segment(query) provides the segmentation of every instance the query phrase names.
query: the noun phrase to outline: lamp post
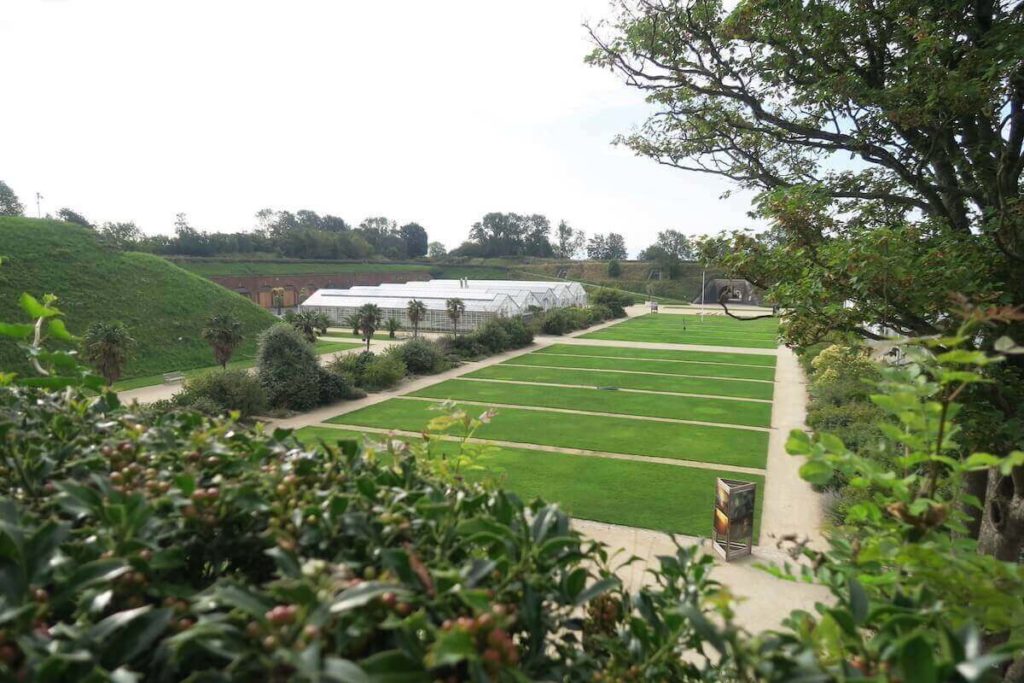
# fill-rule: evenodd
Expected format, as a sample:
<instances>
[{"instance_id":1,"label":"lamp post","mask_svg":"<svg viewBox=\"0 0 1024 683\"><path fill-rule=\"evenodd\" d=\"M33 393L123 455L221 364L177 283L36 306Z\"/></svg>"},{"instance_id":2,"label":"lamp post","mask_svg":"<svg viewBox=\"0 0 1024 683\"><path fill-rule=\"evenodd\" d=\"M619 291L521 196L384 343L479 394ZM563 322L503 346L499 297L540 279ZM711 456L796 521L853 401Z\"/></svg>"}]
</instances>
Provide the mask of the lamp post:
<instances>
[{"instance_id":1,"label":"lamp post","mask_svg":"<svg viewBox=\"0 0 1024 683\"><path fill-rule=\"evenodd\" d=\"M705 283L706 271L706 267L702 269L702 276L701 299L701 323L704 319L704 306L706 294Z\"/></svg>"}]
</instances>

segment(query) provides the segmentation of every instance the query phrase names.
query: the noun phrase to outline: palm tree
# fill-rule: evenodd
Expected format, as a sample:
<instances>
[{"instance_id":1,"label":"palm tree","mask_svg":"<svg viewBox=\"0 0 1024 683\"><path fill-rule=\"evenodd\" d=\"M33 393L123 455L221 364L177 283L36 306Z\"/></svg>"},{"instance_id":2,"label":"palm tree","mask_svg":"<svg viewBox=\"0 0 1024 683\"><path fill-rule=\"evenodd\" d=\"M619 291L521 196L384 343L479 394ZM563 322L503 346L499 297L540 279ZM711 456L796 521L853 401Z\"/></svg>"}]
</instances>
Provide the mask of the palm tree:
<instances>
[{"instance_id":1,"label":"palm tree","mask_svg":"<svg viewBox=\"0 0 1024 683\"><path fill-rule=\"evenodd\" d=\"M453 323L453 336L457 338L457 332L459 319L460 319L465 311L465 303L459 298L453 298L446 301L447 314Z\"/></svg>"},{"instance_id":2,"label":"palm tree","mask_svg":"<svg viewBox=\"0 0 1024 683\"><path fill-rule=\"evenodd\" d=\"M362 333L367 347L367 351L369 350L371 338L376 330L380 325L382 320L382 313L379 307L375 304L364 304L358 311L360 332Z\"/></svg>"},{"instance_id":3,"label":"palm tree","mask_svg":"<svg viewBox=\"0 0 1024 683\"><path fill-rule=\"evenodd\" d=\"M326 333L329 321L324 314L311 311L301 311L297 313L290 312L285 316L285 320L304 336L311 343L316 343L318 335Z\"/></svg>"},{"instance_id":4,"label":"palm tree","mask_svg":"<svg viewBox=\"0 0 1024 683\"><path fill-rule=\"evenodd\" d=\"M119 322L112 323L94 322L87 330L82 340L83 356L87 361L91 363L104 378L107 384L111 385L119 379L130 355L131 348L135 343L126 326Z\"/></svg>"},{"instance_id":5,"label":"palm tree","mask_svg":"<svg viewBox=\"0 0 1024 683\"><path fill-rule=\"evenodd\" d=\"M409 321L412 325L414 333L414 338L418 336L418 327L426 315L427 309L423 302L415 299L408 301L407 312L407 316Z\"/></svg>"},{"instance_id":6,"label":"palm tree","mask_svg":"<svg viewBox=\"0 0 1024 683\"><path fill-rule=\"evenodd\" d=\"M350 326L352 329L352 333L355 337L360 334L360 320L358 311L347 316L344 321L346 325Z\"/></svg>"},{"instance_id":7,"label":"palm tree","mask_svg":"<svg viewBox=\"0 0 1024 683\"><path fill-rule=\"evenodd\" d=\"M396 337L396 333L400 328L400 324L399 320L394 317L389 317L385 322L385 327L389 334L389 338L393 339Z\"/></svg>"},{"instance_id":8,"label":"palm tree","mask_svg":"<svg viewBox=\"0 0 1024 683\"><path fill-rule=\"evenodd\" d=\"M229 314L219 314L211 317L202 331L201 336L212 348L216 362L225 368L235 350L243 339L242 326L241 321Z\"/></svg>"}]
</instances>

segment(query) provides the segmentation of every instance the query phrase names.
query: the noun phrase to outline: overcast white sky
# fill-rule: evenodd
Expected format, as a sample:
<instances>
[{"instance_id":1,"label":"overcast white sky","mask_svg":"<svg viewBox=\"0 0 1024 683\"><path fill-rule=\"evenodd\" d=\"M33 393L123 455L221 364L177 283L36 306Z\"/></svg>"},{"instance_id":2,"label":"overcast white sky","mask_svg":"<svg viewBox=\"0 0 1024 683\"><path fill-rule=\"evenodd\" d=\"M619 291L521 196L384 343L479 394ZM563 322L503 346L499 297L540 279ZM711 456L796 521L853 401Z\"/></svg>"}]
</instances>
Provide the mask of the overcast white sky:
<instances>
[{"instance_id":1,"label":"overcast white sky","mask_svg":"<svg viewBox=\"0 0 1024 683\"><path fill-rule=\"evenodd\" d=\"M433 239L454 247L464 239L471 224L488 211L541 213L589 232L622 232L632 253L652 242L658 230L671 228L694 234L748 226L749 194L719 200L727 182L661 167L610 144L612 137L642 122L646 110L641 98L614 75L582 64L590 48L581 22L607 15L608 0L420 1L357 2L348 0L0 0L0 62L3 66L5 102L0 109L0 176L18 192L30 215L35 215L35 192L43 194L42 213L68 206L95 220L135 220L146 233L171 232L175 212L186 212L195 227L212 231L250 229L255 212L263 207L337 214L354 224L373 214L422 223Z\"/></svg>"}]
</instances>

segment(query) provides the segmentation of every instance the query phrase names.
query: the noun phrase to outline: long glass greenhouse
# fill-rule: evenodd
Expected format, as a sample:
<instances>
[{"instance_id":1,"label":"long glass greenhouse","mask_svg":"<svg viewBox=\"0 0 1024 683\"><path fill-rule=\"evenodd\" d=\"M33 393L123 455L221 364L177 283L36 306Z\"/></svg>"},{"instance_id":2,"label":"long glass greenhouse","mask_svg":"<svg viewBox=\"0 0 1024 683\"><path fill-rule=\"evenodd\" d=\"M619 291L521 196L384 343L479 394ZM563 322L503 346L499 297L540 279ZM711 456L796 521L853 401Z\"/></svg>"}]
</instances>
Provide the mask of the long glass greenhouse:
<instances>
[{"instance_id":1,"label":"long glass greenhouse","mask_svg":"<svg viewBox=\"0 0 1024 683\"><path fill-rule=\"evenodd\" d=\"M461 299L466 308L459 321L459 330L474 330L493 318L520 315L529 317L534 310L586 304L586 294L577 283L516 281L466 280L433 280L428 282L390 283L374 286L355 286L348 289L320 289L299 305L300 310L308 310L326 314L330 320L339 326L348 326L350 318L365 304L375 304L380 308L384 319L395 317L404 328L412 327L407 312L409 302L415 299L425 304L426 313L419 325L421 330L450 330L453 326L447 310L448 299Z\"/></svg>"}]
</instances>

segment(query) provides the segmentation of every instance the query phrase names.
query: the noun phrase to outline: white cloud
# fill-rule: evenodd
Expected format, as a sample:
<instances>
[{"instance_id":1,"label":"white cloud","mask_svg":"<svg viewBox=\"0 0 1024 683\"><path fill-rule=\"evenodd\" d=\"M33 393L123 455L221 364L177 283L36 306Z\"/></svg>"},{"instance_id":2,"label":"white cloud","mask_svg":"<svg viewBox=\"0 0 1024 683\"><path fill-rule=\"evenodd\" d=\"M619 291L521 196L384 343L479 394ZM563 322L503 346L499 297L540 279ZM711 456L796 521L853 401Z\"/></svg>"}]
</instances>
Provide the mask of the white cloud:
<instances>
[{"instance_id":1,"label":"white cloud","mask_svg":"<svg viewBox=\"0 0 1024 683\"><path fill-rule=\"evenodd\" d=\"M340 215L352 222L377 214L421 222L434 238L455 247L482 213L493 210L543 213L591 232L620 231L634 252L652 241L658 229L674 228L693 233L748 225L746 195L720 202L726 183L660 167L609 145L611 138L643 120L643 100L611 74L582 64L589 47L581 22L605 14L606 0L523 0L519 2L418 2L358 3L345 0L177 0L171 3L130 0L9 1L0 20L0 62L7 64L6 93L16 93L0 113L5 139L0 158L0 175L29 203L37 190L45 196L44 211L69 206L96 220L135 220L148 232L169 232L175 212L188 212L192 223L208 231L249 228L259 208L311 209Z\"/></svg>"}]
</instances>

